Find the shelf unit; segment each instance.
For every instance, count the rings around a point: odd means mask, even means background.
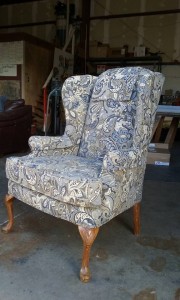
[[[166,65],[180,65],[180,62],[162,62],[162,58],[158,56],[154,56],[138,57],[123,57],[93,58],[89,57],[89,47],[90,27],[91,21],[98,20],[105,20],[118,19],[147,16],[160,15],[179,14],[180,9],[166,10],[149,11],[130,13],[102,15],[95,16],[91,16],[91,0],[82,1],[82,22],[80,38],[80,45],[82,49],[83,55],[86,59],[87,64],[83,64],[82,65],[82,73],[89,71],[88,64],[91,63],[92,65],[103,64],[110,66],[108,67],[115,66],[133,66],[137,65],[146,66],[157,67],[156,70],[161,72],[161,66]]]
[[[112,57],[100,58],[102,57],[96,58],[90,58],[87,60],[90,64],[95,65],[105,65],[109,67],[109,68],[113,67],[117,67],[136,66],[151,66],[152,69],[156,71],[161,72],[162,61],[162,57],[160,56],[153,56],[133,57],[127,57],[123,56],[125,57]]]

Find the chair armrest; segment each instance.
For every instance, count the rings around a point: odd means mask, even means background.
[[[139,149],[129,149],[131,150],[123,151],[110,151],[104,156],[102,168],[102,172],[105,171],[112,172],[122,169],[136,168],[141,166],[144,165],[146,156],[145,156],[143,151],[143,155]]]
[[[18,108],[23,107],[25,106],[25,102],[24,99],[17,99],[15,100],[7,100],[5,103],[4,107],[4,111],[10,111]]]
[[[24,105],[26,106],[15,108],[17,109],[8,110],[10,111],[5,111],[0,113],[0,123],[11,122],[11,121],[15,121],[19,119],[24,118],[24,116],[29,115],[31,116],[32,114],[32,107],[29,105]]]
[[[49,136],[33,136],[29,138],[29,145],[32,152],[35,151],[35,152],[40,151],[44,151],[60,149],[67,148],[73,146],[72,142],[71,141],[67,135],[62,135],[64,136],[53,136],[55,137]]]

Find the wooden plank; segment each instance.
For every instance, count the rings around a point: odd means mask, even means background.
[[[156,149],[167,149],[168,151],[169,147],[169,144],[163,143],[150,143],[148,148],[151,149],[155,148]]]
[[[174,141],[178,126],[180,118],[178,117],[174,117],[172,120],[168,133],[165,140],[165,143],[169,144],[169,147],[171,147]]]
[[[153,137],[155,133],[161,119],[161,116],[156,116],[154,126],[153,125],[152,137]]]
[[[154,142],[157,143],[159,142],[162,130],[164,120],[165,116],[161,116],[159,122],[155,133]]]

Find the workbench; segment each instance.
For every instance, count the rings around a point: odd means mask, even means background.
[[[167,135],[165,139],[164,144],[168,144],[168,147],[171,148],[173,144],[177,130],[179,124],[180,116],[180,106],[164,105],[158,105],[158,109],[157,110],[155,123],[153,131],[153,135],[154,137],[153,142],[155,143],[159,143],[160,141],[161,134],[165,117],[170,117],[172,118],[171,122]]]

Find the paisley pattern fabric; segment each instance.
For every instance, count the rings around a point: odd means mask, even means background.
[[[119,210],[115,209],[112,214],[111,209],[107,205],[103,205],[92,208],[83,207],[74,205],[64,202],[57,200],[22,186],[13,181],[9,180],[8,183],[8,190],[9,194],[14,195],[14,197],[31,206],[37,209],[61,219],[66,220],[78,225],[90,228],[99,227],[106,223],[119,214]],[[122,212],[131,207],[134,203],[130,202],[125,204],[125,203],[119,201],[119,205],[121,208],[121,212]]]
[[[80,147],[79,155],[85,157],[103,157],[107,150],[112,150],[129,149],[132,145],[134,129],[136,109],[136,103],[134,99],[136,94],[134,90],[135,84],[142,68],[123,68],[121,69],[114,69],[108,70],[100,75],[97,80],[92,94],[85,125]]]
[[[83,130],[85,120],[89,103],[94,85],[97,79],[97,77],[89,75],[83,75],[79,76],[72,76],[66,79],[63,85],[62,90],[62,99],[64,107],[66,119],[66,126],[64,135],[61,137],[52,137],[32,136],[29,140],[29,145],[32,152],[31,156],[57,155],[77,154]]]
[[[149,144],[151,137],[157,107],[159,100],[164,80],[163,76],[158,73],[153,73],[153,72],[142,69],[140,73],[137,81],[135,85],[135,101],[137,101],[136,118],[134,129],[133,140],[133,144],[139,151],[143,151],[148,148],[146,146]]]
[[[150,141],[154,119],[164,80],[162,75],[140,67],[129,67],[112,69],[103,73],[97,78],[87,75],[70,77],[65,83],[62,94],[67,118],[66,122],[67,126],[63,137],[34,137],[30,139],[32,154],[19,158],[15,157],[7,159],[6,173],[9,180],[8,187],[8,192],[20,200],[38,209],[81,226],[92,228],[101,226],[142,199],[142,190],[147,154],[147,147]]]
[[[29,138],[29,144],[31,148],[31,151],[37,150],[41,151],[44,150],[53,150],[67,148],[72,146],[73,145],[69,137],[64,134],[63,137],[55,136],[56,137],[46,136],[40,136],[42,137],[37,136],[33,136]]]
[[[37,158],[24,156],[19,158],[15,157],[8,158],[6,164],[6,173],[8,178],[21,185],[28,188],[48,196],[50,196],[57,200],[80,206],[92,206],[101,204],[102,184],[99,176],[102,165],[102,161],[98,161],[95,159],[83,159],[77,156],[67,155],[69,156],[59,156],[35,157]]]

